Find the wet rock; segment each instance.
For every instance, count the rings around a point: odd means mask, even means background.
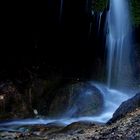
[[[93,126],[93,123],[87,122],[83,122],[85,121],[81,122],[75,122],[67,126],[60,131],[60,132],[65,133],[74,134],[79,133],[80,134],[84,133],[84,129],[85,129],[91,126],[92,124]]]
[[[128,113],[133,111],[137,108],[140,107],[140,93],[136,94],[135,96],[128,100],[122,103],[118,109],[117,109],[113,115],[113,116],[108,122],[108,124],[110,124],[118,120],[123,117]]]
[[[53,140],[70,140],[74,139],[79,140],[104,140],[102,139],[109,140],[120,140],[122,139],[127,140],[131,139],[138,140],[140,139],[140,108],[137,108],[137,109],[130,113],[127,113],[126,116],[115,122],[110,125],[103,125],[86,122],[76,122],[69,125],[65,127],[55,126],[55,124],[50,124],[50,126],[46,125],[35,125],[23,126],[21,127],[29,130],[22,133],[23,132],[0,131],[0,138],[3,140],[11,139],[15,139],[24,140],[22,139],[31,140],[43,140],[41,139],[48,140],[46,139]]]
[[[34,125],[24,126],[24,129],[27,129],[28,131],[23,133],[26,133],[24,134],[29,133],[34,136],[43,136],[46,137],[44,136],[49,135],[55,133],[56,133],[65,127],[63,126],[62,126],[55,124],[51,125],[53,124],[49,124],[45,125]]]
[[[103,99],[102,95],[99,90],[88,82],[81,82],[77,83],[68,85],[67,86],[56,91],[56,95],[53,100],[51,104],[49,114],[52,116],[61,116],[74,117],[87,116],[94,115],[100,112],[102,108],[103,104]]]
[[[4,133],[0,133],[0,138],[5,139],[17,139],[23,136],[22,135],[21,133],[13,132],[2,132]]]

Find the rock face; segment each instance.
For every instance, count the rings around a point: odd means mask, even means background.
[[[59,116],[63,115],[68,117],[72,117],[87,116],[96,114],[100,112],[102,108],[103,102],[103,98],[99,90],[95,87],[89,83],[79,82],[81,83],[72,84],[58,90],[57,90],[53,101],[50,107],[50,111],[49,114],[53,116]]]
[[[18,118],[19,119],[31,117],[42,116],[49,116],[53,117],[64,115],[67,117],[72,117],[87,116],[96,114],[100,112],[102,108],[103,102],[103,98],[99,90],[98,89],[87,82],[78,82],[74,84],[69,84],[65,85],[64,84],[62,88],[59,88],[59,83],[59,79],[52,82],[48,80],[38,80],[33,83],[24,89],[24,91],[19,90],[17,86],[11,81],[4,81],[0,83],[0,119],[14,119]]]
[[[128,113],[133,111],[137,108],[140,107],[140,93],[137,94],[132,98],[122,103],[118,109],[117,109],[113,115],[112,119],[109,120],[108,123],[109,124],[114,122],[123,117]]]
[[[31,98],[30,101],[30,103],[33,109],[36,109],[40,115],[46,116],[48,115],[48,111],[53,98],[55,95],[54,90],[55,90],[59,87],[59,83],[62,81],[58,78],[56,78],[51,80],[47,79],[43,80],[44,79],[37,79],[33,81],[32,80],[32,84],[29,89],[28,94],[30,94],[29,98]]]
[[[25,101],[22,95],[23,94],[20,94],[18,90],[14,84],[10,81],[6,81],[8,82],[4,82],[0,84],[0,119],[9,119],[18,118],[22,118],[26,117],[31,116],[31,113],[29,113],[29,105],[28,107],[26,102],[25,104]]]

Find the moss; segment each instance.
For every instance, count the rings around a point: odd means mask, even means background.
[[[132,21],[133,25],[138,26],[140,25],[140,0],[129,0],[129,3],[132,17]],[[92,0],[92,9],[93,11],[97,11],[98,12],[99,11],[103,11],[107,6],[107,2],[108,4],[109,0]]]
[[[136,24],[134,25],[139,26],[140,24],[140,1],[138,0],[131,0],[131,4],[132,18],[133,24]]]
[[[95,11],[103,11],[106,7],[108,0],[92,0],[92,9]]]

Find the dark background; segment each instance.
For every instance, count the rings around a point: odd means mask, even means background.
[[[98,60],[104,57],[104,48],[102,48],[101,40],[98,39],[95,33],[97,29],[96,25],[96,21],[93,21],[91,17],[91,1],[89,0],[87,4],[85,0],[71,1],[73,0],[63,0],[63,5],[62,14],[60,18],[60,10],[61,0],[48,0],[44,3],[39,2],[27,3],[7,3],[2,5],[1,30],[0,57],[1,77],[8,76],[15,76],[19,70],[26,68],[41,74],[45,74],[49,71],[55,71],[60,72],[66,77],[77,77],[82,76],[87,78],[91,77],[92,74],[97,72],[95,69]],[[94,26],[90,35],[89,34],[89,25],[91,21],[94,22]]]

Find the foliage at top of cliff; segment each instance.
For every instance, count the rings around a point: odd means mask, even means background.
[[[139,26],[140,24],[140,0],[128,0],[130,7],[132,18],[133,24],[137,26]],[[107,7],[109,0],[92,0],[92,7],[93,11],[97,11],[98,12],[99,11],[103,11],[106,7],[107,9]]]
[[[140,0],[131,0],[131,8],[132,14],[133,22],[136,26],[140,25]]]
[[[102,11],[106,8],[108,1],[109,0],[92,0],[92,9],[95,11]]]

